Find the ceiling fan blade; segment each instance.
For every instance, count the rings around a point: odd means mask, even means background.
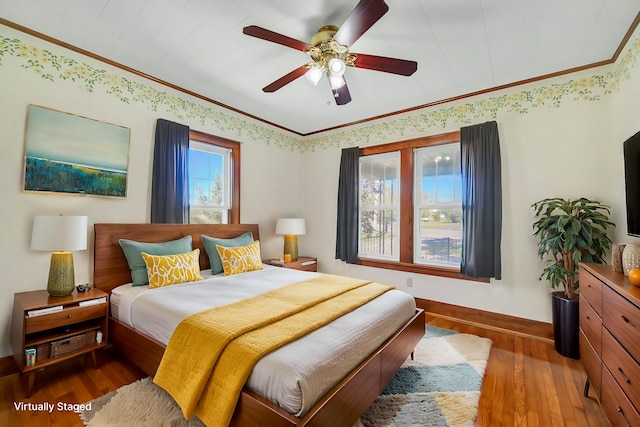
[[[344,82],[344,85],[337,89],[332,89],[333,94],[337,105],[344,105],[350,102],[351,98],[349,90],[345,79],[344,81],[344,76],[340,76]]]
[[[357,57],[354,66],[357,68],[362,68],[407,76],[412,75],[417,69],[417,62],[407,60],[371,55],[354,53]]]
[[[309,70],[303,65],[280,78],[262,89],[264,92],[271,93],[276,91],[286,85],[305,74]]]
[[[243,28],[243,33],[247,35],[269,41],[302,51],[306,51],[313,47],[309,44],[289,37],[258,26],[252,25]]]
[[[383,0],[361,0],[359,4],[355,8],[335,35],[333,39],[343,46],[350,46],[358,39],[376,22],[388,11],[389,7]]]

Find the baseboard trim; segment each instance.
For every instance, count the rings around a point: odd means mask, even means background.
[[[0,358],[0,378],[2,378],[19,372],[14,361],[13,356],[8,356]]]
[[[536,339],[550,343],[553,343],[553,329],[552,324],[523,318],[496,313],[465,307],[434,301],[424,299],[416,298],[416,305],[420,308],[424,309],[427,317],[431,316],[453,320],[472,325],[530,338]]]

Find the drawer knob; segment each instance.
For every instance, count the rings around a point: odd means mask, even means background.
[[[631,384],[631,382],[629,378],[628,378],[624,372],[621,367],[618,367],[618,370],[622,376],[626,383]]]
[[[71,318],[72,316],[73,315],[69,314],[68,313],[67,318]]]

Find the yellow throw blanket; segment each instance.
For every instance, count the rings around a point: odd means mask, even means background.
[[[255,364],[263,356],[286,344],[295,340],[349,312],[393,288],[376,283],[334,275],[322,275],[313,279],[290,285],[228,305],[217,307],[189,316],[180,323],[171,337],[155,377],[154,382],[172,395],[188,420],[195,413],[207,426],[228,426],[244,384]]]

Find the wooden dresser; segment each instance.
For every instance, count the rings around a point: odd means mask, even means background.
[[[580,264],[579,274],[580,286],[580,353],[587,375],[587,383],[585,387],[585,397],[591,387],[601,404],[612,426],[640,426],[640,287],[634,287],[623,273],[614,272],[611,266],[598,264]]]

